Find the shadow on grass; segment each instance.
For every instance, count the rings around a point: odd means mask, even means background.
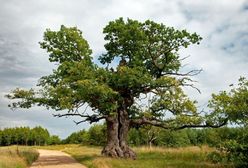
[[[94,160],[100,158],[102,158],[102,156],[96,155],[73,155],[74,158],[78,161],[82,163],[92,163],[93,161]]]

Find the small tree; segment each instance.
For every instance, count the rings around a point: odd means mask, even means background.
[[[149,146],[149,148],[152,148],[152,146],[157,139],[159,138],[159,133],[160,135],[161,130],[160,128],[149,125],[147,126],[142,127],[141,132],[143,132],[143,137],[141,138],[144,138],[146,142],[147,146]]]
[[[102,152],[106,156],[116,157],[135,158],[136,154],[127,146],[127,137],[129,128],[134,126],[137,127],[141,125],[152,125],[167,129],[181,129],[189,127],[218,127],[227,123],[223,121],[211,124],[198,114],[195,104],[196,102],[189,99],[183,91],[182,87],[187,86],[194,87],[190,76],[198,74],[200,70],[193,70],[185,73],[181,73],[181,60],[177,51],[182,48],[186,48],[192,44],[198,44],[202,38],[195,33],[191,34],[185,30],[180,31],[170,27],[148,20],[143,23],[135,20],[128,19],[125,21],[121,18],[110,22],[104,29],[106,43],[105,45],[106,53],[99,56],[99,61],[103,65],[95,64],[92,59],[92,52],[87,42],[82,36],[82,32],[75,27],[69,28],[62,26],[59,31],[51,31],[48,28],[44,34],[44,39],[40,44],[41,48],[46,49],[49,54],[49,61],[56,62],[57,67],[52,74],[41,78],[38,84],[41,89],[37,91],[33,89],[28,90],[16,89],[7,97],[11,99],[21,99],[17,102],[14,102],[11,107],[29,108],[33,105],[44,106],[58,111],[67,109],[69,112],[62,114],[56,114],[57,117],[70,116],[78,116],[83,118],[77,124],[87,121],[91,123],[105,119],[107,126],[107,143]],[[149,101],[149,105],[141,107],[142,102],[139,100],[147,95],[151,95],[151,101]],[[81,109],[86,104],[91,107],[94,113],[88,113]]]
[[[209,102],[209,106],[213,111],[212,115],[217,117],[219,117],[219,119],[223,119],[227,118],[233,123],[235,123],[244,126],[248,126],[248,81],[245,77],[240,77],[239,80],[238,87],[233,87],[236,85],[231,84],[230,86],[232,87],[230,91],[222,91],[218,94],[212,94],[212,98]]]
[[[248,81],[245,77],[240,77],[239,82],[236,88],[234,84],[230,85],[232,87],[230,91],[222,91],[218,94],[212,94],[212,98],[209,102],[209,106],[213,111],[212,115],[216,117],[221,120],[228,118],[230,122],[237,124],[244,128],[240,130],[237,138],[234,140],[230,140],[224,143],[223,144],[224,148],[229,160],[235,163],[237,167],[248,167],[248,145],[247,141],[248,137],[247,131],[248,125]]]

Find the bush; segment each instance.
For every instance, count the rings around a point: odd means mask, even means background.
[[[236,166],[234,167],[248,167],[248,145],[241,144],[239,143],[235,140],[230,140],[225,142],[224,142],[217,148],[218,150],[211,153],[207,156],[208,160],[212,161],[214,163],[232,163]]]
[[[38,159],[39,154],[36,150],[30,149],[21,149],[23,150],[18,150],[18,153],[20,157],[24,158],[26,163],[29,165],[31,165],[34,161]]]
[[[231,162],[232,162],[238,167],[248,167],[248,145],[244,144],[241,144],[234,140],[232,140],[225,142],[223,145],[224,148],[227,153],[227,159]]]
[[[220,152],[214,151],[215,152],[211,152],[211,153],[207,155],[207,159],[212,162],[215,163],[219,163],[224,161],[223,156],[224,154]]]

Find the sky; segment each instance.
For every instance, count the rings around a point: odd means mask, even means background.
[[[203,37],[201,44],[184,49],[179,52],[181,57],[188,57],[183,63],[187,69],[203,69],[202,73],[194,77],[196,87],[201,90],[201,94],[195,90],[187,88],[186,91],[191,98],[195,99],[199,102],[198,106],[203,109],[213,93],[228,89],[229,84],[236,83],[240,76],[248,77],[248,0],[135,0],[21,0],[0,0],[0,130],[6,127],[27,126],[33,127],[39,125],[48,129],[51,134],[59,135],[62,139],[75,131],[90,128],[88,123],[77,125],[72,120],[80,120],[75,118],[53,118],[54,111],[49,111],[42,107],[36,107],[29,109],[17,109],[13,111],[7,107],[10,101],[3,96],[18,87],[27,89],[36,86],[38,79],[42,76],[50,74],[55,64],[48,62],[48,54],[40,48],[38,42],[42,40],[43,34],[46,29],[58,30],[61,25],[70,26],[76,26],[83,31],[84,38],[88,40],[90,46],[93,51],[94,60],[97,60],[98,56],[105,52],[104,47],[104,41],[102,32],[103,28],[108,22],[121,17],[135,19],[141,21],[150,20],[180,29],[186,29],[190,32],[196,32]]]

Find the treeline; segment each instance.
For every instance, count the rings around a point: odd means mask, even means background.
[[[240,143],[248,143],[248,134],[246,130],[247,128],[240,127],[232,128],[226,127],[215,129],[208,128],[202,129],[185,129],[177,131],[164,130],[160,128],[154,127],[144,127],[138,129],[132,128],[129,132],[128,141],[131,146],[142,146],[146,145],[151,146],[179,147],[188,146],[206,145],[213,146],[219,146],[223,142],[232,140],[236,141]],[[93,125],[88,131],[84,130],[79,131],[73,133],[61,142],[64,143],[78,144],[89,145],[104,145],[106,142],[106,125]]]
[[[89,145],[102,146],[106,144],[106,125],[101,125],[95,124],[88,129],[90,130],[84,130],[84,129],[80,131],[76,132],[73,133],[66,138],[67,139],[62,140],[62,143],[67,144],[78,144]]]
[[[205,128],[207,129],[185,129],[177,131],[164,130],[160,128],[147,126],[138,129],[132,128],[129,132],[128,139],[128,143],[132,146],[142,146],[146,145],[151,146],[179,147],[197,145],[203,145],[216,146],[220,145],[220,143],[233,140],[241,144],[246,144],[248,141],[248,135],[247,128],[241,127],[232,128],[226,127],[215,129]],[[92,126],[87,130],[83,130],[73,133],[63,140],[60,140],[59,136],[51,135],[48,130],[39,126],[34,128],[26,127],[6,128],[0,131],[0,146],[15,145],[42,145],[65,144],[76,144],[89,145],[102,146],[106,144],[106,124],[101,125],[97,124]]]
[[[226,127],[215,129],[208,128],[202,129],[185,129],[177,131],[173,131],[161,129],[160,128],[150,127],[151,128],[131,129],[129,135],[129,143],[134,146],[147,145],[151,146],[152,145],[158,146],[175,147],[191,146],[194,145],[194,146],[199,145],[218,146],[221,142],[232,140],[234,140],[242,142],[247,142],[248,135],[244,135],[245,129],[243,128],[230,128]]]
[[[58,136],[52,135],[51,136],[47,129],[40,127],[42,126],[38,126],[33,128],[27,127],[22,127],[10,128],[6,128],[2,130],[0,130],[0,146],[17,145],[43,145],[58,144],[61,142]]]

